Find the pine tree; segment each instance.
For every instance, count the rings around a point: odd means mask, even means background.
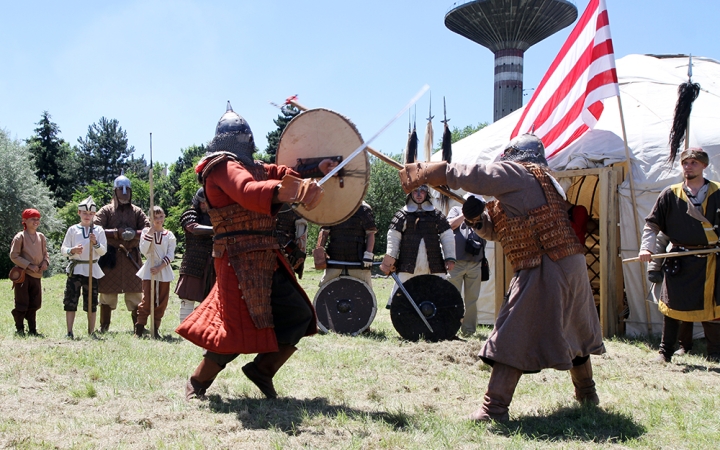
[[[37,123],[38,127],[34,129],[35,134],[30,138],[26,140],[30,154],[34,157],[35,174],[55,195],[56,206],[61,207],[71,199],[76,186],[76,177],[77,165],[74,152],[69,143],[59,137],[60,130],[57,124],[51,121],[51,116],[48,111],[43,111],[41,120]]]
[[[277,150],[279,146],[281,135],[287,125],[294,117],[300,113],[300,110],[290,105],[286,105],[281,109],[282,113],[278,118],[273,121],[278,129],[268,133],[266,136],[268,143],[265,152],[269,157],[269,163],[275,163]]]
[[[128,158],[134,153],[134,146],[129,146],[126,132],[119,126],[119,122],[115,119],[107,119],[101,116],[100,121],[89,126],[86,138],[78,138],[79,148],[77,153],[82,167],[78,176],[83,184],[89,184],[93,181],[112,182],[129,164]]]

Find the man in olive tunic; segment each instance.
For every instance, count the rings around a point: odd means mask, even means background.
[[[649,262],[656,247],[657,234],[661,232],[668,236],[674,252],[717,247],[720,221],[720,183],[704,179],[703,172],[710,162],[707,153],[700,148],[690,148],[683,151],[680,156],[684,181],[664,189],[659,196],[650,214],[646,218],[639,258],[642,262]],[[664,316],[662,337],[659,354],[655,359],[659,362],[671,362],[681,320],[687,322],[702,322],[707,342],[708,359],[720,362],[720,322],[714,321],[720,317],[720,291],[717,287],[720,282],[716,252],[705,255],[697,256],[667,258],[663,264],[665,274],[661,296],[658,308]]]
[[[108,250],[99,263],[106,275],[98,281],[98,289],[100,294],[99,303],[101,308],[100,325],[100,332],[108,332],[111,321],[111,314],[117,307],[119,294],[124,294],[125,305],[130,312],[134,328],[137,316],[137,309],[142,299],[142,281],[135,275],[142,263],[138,248],[143,228],[149,227],[150,223],[142,210],[131,203],[132,199],[131,181],[125,176],[120,174],[114,181],[113,185],[114,189],[112,202],[102,207],[95,217],[94,223],[103,227],[107,238]]]
[[[508,410],[517,384],[523,373],[533,373],[548,368],[570,371],[576,399],[582,403],[599,404],[589,355],[605,353],[599,321],[591,290],[583,250],[569,221],[564,191],[549,173],[542,143],[535,135],[525,134],[510,141],[499,161],[490,164],[426,163],[407,164],[399,173],[405,192],[425,183],[435,186],[446,186],[496,198],[486,205],[474,197],[468,198],[463,206],[463,216],[482,238],[499,241],[514,270],[514,275],[492,332],[480,352],[479,357],[493,368],[482,406],[469,416],[473,421],[509,420]]]

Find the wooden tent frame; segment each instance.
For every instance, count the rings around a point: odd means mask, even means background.
[[[621,313],[623,308],[624,283],[620,253],[619,202],[618,187],[623,178],[623,164],[599,168],[582,169],[554,172],[553,176],[559,180],[566,178],[586,177],[590,176],[598,178],[598,187],[595,193],[599,207],[599,239],[600,293],[599,316],[602,330],[604,337],[611,337],[622,333],[624,328]],[[496,317],[504,300],[513,272],[512,268],[504,256],[502,248],[499,242],[495,242],[495,311]]]

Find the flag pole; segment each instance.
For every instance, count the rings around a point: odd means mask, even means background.
[[[154,208],[153,177],[152,141],[152,133],[150,133],[150,160],[149,181],[150,211],[149,215],[150,219],[150,230],[152,233],[152,237],[148,257],[150,269],[154,268],[155,262],[154,254],[155,249]],[[155,314],[154,308],[155,304],[155,277],[151,271],[150,282],[150,331],[151,339],[155,339],[155,326],[154,322]]]
[[[630,188],[630,194],[633,212],[634,226],[639,249],[641,245],[641,233],[638,225],[639,220],[634,181],[632,170],[632,165],[627,137],[626,128],[622,104],[621,100],[620,91],[618,90],[617,100],[619,109],[626,158],[628,162],[628,176]],[[650,320],[650,307],[648,302],[644,302],[646,315],[646,326],[648,331],[648,335],[652,335],[652,324]],[[641,275],[643,294],[643,299],[647,298],[648,293],[646,283]]]

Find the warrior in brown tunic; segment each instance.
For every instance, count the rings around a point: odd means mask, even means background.
[[[496,197],[485,210],[485,204],[471,196],[463,206],[463,213],[481,237],[491,240],[499,240],[515,272],[494,328],[479,356],[493,368],[482,407],[470,415],[472,420],[509,420],[508,408],[522,372],[536,372],[546,368],[570,371],[577,401],[598,404],[589,355],[604,353],[600,324],[592,295],[582,248],[574,233],[568,217],[562,189],[548,173],[542,142],[533,135],[524,135],[512,140],[498,163],[470,165],[438,163],[418,163],[406,166],[400,173],[404,189],[408,191],[420,184],[447,185],[451,188]]]
[[[105,231],[108,246],[106,254],[100,259],[99,263],[105,275],[99,280],[98,287],[100,295],[99,303],[101,307],[100,332],[108,332],[111,321],[111,312],[117,308],[118,300],[118,294],[124,294],[126,306],[131,313],[134,329],[137,316],[137,309],[142,299],[142,281],[135,275],[142,263],[138,249],[141,233],[144,228],[150,227],[150,223],[143,211],[138,207],[132,204],[132,192],[130,179],[121,174],[114,181],[113,199],[111,203],[102,207],[95,217],[94,223],[101,226]]]

